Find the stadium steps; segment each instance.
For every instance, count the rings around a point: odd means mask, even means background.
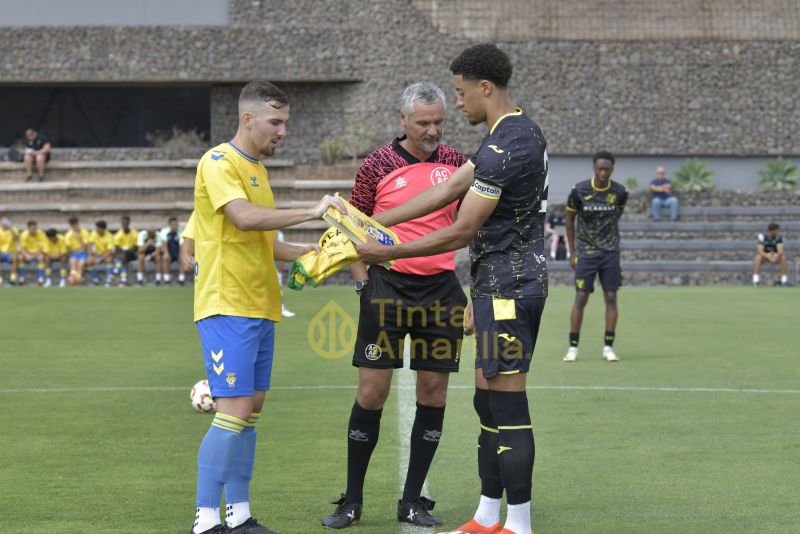
[[[800,206],[734,206],[730,207],[682,207],[679,211],[680,222],[703,221],[723,221],[734,219],[741,222],[746,221],[759,221],[764,224],[773,220],[780,220],[790,218],[800,218]],[[650,212],[626,212],[622,219],[630,222],[645,222],[650,220]],[[655,223],[669,222],[668,211],[665,207],[662,211],[662,220]]]

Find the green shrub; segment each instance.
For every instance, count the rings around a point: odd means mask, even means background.
[[[629,190],[633,190],[637,188],[639,184],[639,179],[635,177],[630,177],[625,180],[625,185]]]
[[[781,191],[794,189],[797,185],[798,168],[789,161],[780,157],[776,159],[766,161],[766,169],[757,172],[761,178],[760,186],[765,189]]]
[[[705,191],[713,189],[715,186],[713,179],[717,174],[708,168],[706,163],[693,158],[686,161],[673,175],[672,181],[676,188],[683,191]]]
[[[321,156],[321,160],[324,165],[333,165],[341,160],[345,154],[342,142],[338,139],[324,140],[320,146]]]

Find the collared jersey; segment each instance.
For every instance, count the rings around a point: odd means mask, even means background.
[[[16,242],[17,234],[13,228],[0,228],[0,253],[5,253],[7,254],[16,251]]]
[[[454,148],[440,144],[427,161],[420,162],[400,145],[403,138],[398,138],[371,153],[363,162],[357,174],[351,198],[353,205],[366,214],[371,215],[388,210],[405,202],[426,189],[447,181],[453,172],[466,161],[465,157]],[[458,202],[453,203],[427,215],[391,227],[402,243],[413,240],[453,224]],[[432,256],[401,259],[396,261],[392,269],[402,273],[420,275],[430,275],[455,268],[455,252],[448,252]]]
[[[31,234],[29,230],[25,229],[21,234],[19,240],[20,247],[27,253],[38,253],[43,251],[46,238],[45,233],[37,229],[36,234]]]
[[[90,240],[90,234],[88,230],[82,228],[77,232],[70,228],[65,235],[65,241],[70,252],[80,252],[84,251]]]
[[[46,237],[44,248],[44,251],[48,256],[53,257],[57,257],[61,256],[66,255],[68,251],[64,236],[60,234],[56,234],[56,240],[55,242]]]
[[[137,248],[138,234],[135,228],[130,227],[128,233],[125,233],[123,229],[118,230],[113,237],[114,246],[123,249],[131,250]]]
[[[269,183],[267,170],[261,162],[245,154],[230,143],[224,143],[208,151],[199,162],[196,176],[192,222],[195,245],[196,274],[194,312],[195,321],[214,315],[241,316],[279,321],[281,317],[281,299],[273,253],[274,231],[240,231],[224,213],[223,207],[233,200],[243,199],[257,206],[274,208],[274,199]]]
[[[768,234],[760,233],[758,235],[758,244],[762,245],[764,249],[764,252],[778,252],[778,245],[782,244],[783,240],[782,236],[776,234],[774,237],[770,238]]]
[[[577,183],[573,188],[567,200],[567,210],[577,214],[576,247],[579,251],[591,253],[595,251],[619,251],[620,236],[618,223],[621,209],[625,206],[628,196],[628,192],[625,186],[611,180],[605,188],[597,188],[593,178]]]
[[[93,246],[94,254],[107,254],[113,251],[114,245],[112,233],[107,230],[101,235],[97,230],[93,230],[90,235],[89,240]]]
[[[548,188],[548,162],[545,137],[537,124],[518,108],[516,112],[501,117],[492,127],[471,159],[475,178],[471,191],[482,196],[498,200],[495,209],[470,243],[471,269],[471,290],[473,298],[502,298],[509,299],[546,297],[548,290],[547,268],[544,253],[544,229]]]

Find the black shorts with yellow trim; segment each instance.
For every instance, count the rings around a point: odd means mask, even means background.
[[[577,291],[593,293],[595,277],[599,277],[601,286],[604,291],[617,291],[622,285],[623,278],[619,251],[600,251],[586,252],[578,251],[575,270],[575,287]]]
[[[481,368],[485,378],[489,379],[501,374],[507,375],[528,372],[537,338],[546,298],[495,299],[473,299],[473,307],[476,342],[476,352],[475,369]]]
[[[375,266],[369,270],[369,282],[360,295],[360,312],[357,336],[352,363],[355,367],[380,368],[402,368],[407,333],[409,337],[410,369],[443,372],[458,372],[463,333],[463,320],[467,299],[453,271],[446,271],[432,275],[417,275],[400,273]]]

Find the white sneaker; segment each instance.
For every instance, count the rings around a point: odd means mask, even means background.
[[[578,354],[578,347],[574,347],[570,346],[566,354],[563,359],[564,362],[574,362],[577,360]]]
[[[282,305],[282,316],[285,317],[294,317],[296,314],[293,312],[289,311],[286,307]]]
[[[603,357],[606,361],[611,362],[615,362],[620,360],[615,353],[612,347],[608,346],[604,346],[603,351]]]

